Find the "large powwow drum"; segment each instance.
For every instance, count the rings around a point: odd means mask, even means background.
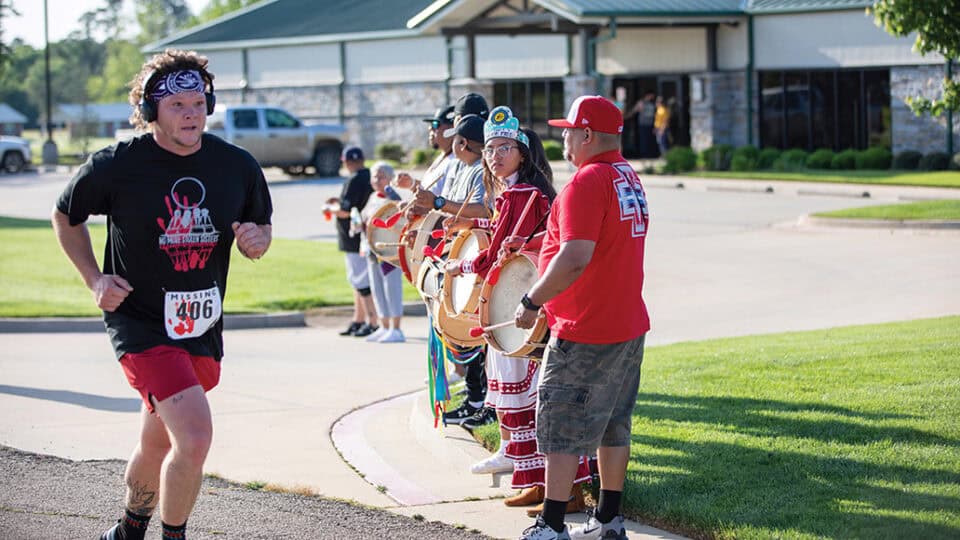
[[[380,260],[395,265],[399,265],[399,253],[401,233],[408,221],[400,212],[398,203],[392,201],[384,204],[372,215],[367,226],[366,233],[371,252]]]
[[[401,232],[398,254],[400,266],[407,280],[416,286],[416,283],[424,257],[423,250],[428,246],[434,249],[442,240],[438,238],[433,238],[433,230],[442,230],[442,222],[448,215],[437,211],[431,211],[426,215],[407,224]],[[415,238],[408,244],[405,239],[410,231],[415,231]]]
[[[530,252],[521,252],[510,255],[499,261],[489,272],[481,290],[479,310],[480,325],[485,327],[515,319],[516,311],[524,294],[528,291],[539,278],[536,264],[537,254]],[[490,330],[483,335],[489,345],[508,356],[533,357],[541,357],[547,340],[547,326],[545,318],[540,317],[532,329],[521,329],[513,325]]]
[[[484,344],[483,336],[474,337],[470,336],[470,330],[478,325],[478,314],[466,314],[454,317],[448,313],[442,302],[434,302],[432,311],[434,327],[447,343],[451,343],[464,348],[474,347]]]
[[[453,277],[449,273],[444,276],[444,282],[442,290],[442,301],[449,315],[458,316],[465,314],[475,314],[479,306],[480,291],[483,283],[481,276],[477,274],[461,274]],[[452,243],[448,258],[453,260],[475,259],[481,251],[487,249],[490,243],[490,233],[480,228],[461,231]]]

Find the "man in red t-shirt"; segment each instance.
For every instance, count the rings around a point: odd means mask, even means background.
[[[620,504],[629,452],[632,412],[637,396],[645,335],[651,326],[642,296],[644,247],[649,218],[644,191],[638,177],[619,151],[623,122],[620,108],[601,96],[583,96],[574,101],[566,119],[548,121],[550,125],[563,128],[564,157],[579,169],[553,202],[539,261],[540,278],[523,298],[516,315],[518,327],[531,328],[542,307],[552,332],[538,389],[537,438],[539,450],[546,455],[546,498],[543,512],[521,538],[544,540],[575,538],[626,538]],[[591,455],[597,449],[602,488],[597,509],[584,525],[568,532],[562,520],[580,455]]]

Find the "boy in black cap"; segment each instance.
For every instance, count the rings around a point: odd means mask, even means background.
[[[359,234],[351,234],[351,211],[355,208],[358,212],[363,209],[373,191],[370,181],[370,171],[364,165],[364,155],[360,147],[353,146],[344,148],[340,159],[351,175],[344,183],[340,197],[329,198],[326,203],[337,216],[338,248],[345,253],[347,274],[348,280],[354,289],[354,314],[353,321],[340,335],[361,337],[369,335],[378,329],[376,325],[376,314],[371,293],[366,261],[359,253],[361,238]]]
[[[463,95],[458,99],[454,107],[455,121],[465,116],[473,114],[479,116],[485,121],[489,114],[489,109],[486,100],[480,95],[472,92]]]

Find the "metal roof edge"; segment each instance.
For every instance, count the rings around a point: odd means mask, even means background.
[[[411,29],[415,28],[432,17],[452,3],[459,3],[460,0],[436,0],[412,17],[406,22],[406,28]]]
[[[285,38],[276,38],[266,39],[177,44],[177,48],[188,49],[198,49],[207,51],[246,48],[262,48],[295,45],[304,45],[356,41],[366,41],[380,39],[391,39],[421,37],[420,32],[409,30],[393,30],[391,31],[364,32],[307,36],[297,36]],[[159,50],[146,50],[143,52],[159,52]]]
[[[200,25],[176,32],[157,41],[148,44],[141,48],[141,52],[147,53],[154,52],[160,52],[165,49],[170,42],[179,40],[192,34],[197,33],[224,22],[241,16],[276,2],[280,0],[265,0],[229,13]]]

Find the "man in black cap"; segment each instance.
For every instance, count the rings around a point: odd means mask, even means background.
[[[460,162],[460,167],[455,177],[447,180],[439,196],[430,191],[420,190],[415,193],[416,200],[415,205],[419,211],[439,210],[451,214],[458,214],[467,218],[482,218],[491,217],[490,209],[484,203],[483,170],[481,157],[484,143],[483,128],[484,118],[476,114],[468,114],[464,116],[458,116],[454,128],[448,129],[443,136],[453,138],[453,153]],[[454,113],[460,106],[462,111],[469,108],[486,110],[485,100],[482,105],[476,101],[484,99],[476,94],[468,94],[459,99]],[[468,203],[460,210],[464,202]]]
[[[423,119],[424,122],[428,122],[428,142],[433,149],[441,151],[428,168],[419,184],[434,194],[439,195],[442,191],[447,179],[454,177],[459,169],[460,163],[452,153],[453,138],[445,135],[446,131],[453,127],[454,123],[455,110],[454,106],[446,106],[438,109],[433,117]],[[397,185],[402,188],[409,189],[417,189],[416,182],[407,172],[402,172],[397,175]],[[408,219],[416,215],[422,215],[429,211],[425,208],[411,206],[408,211]]]
[[[373,191],[370,181],[370,171],[365,167],[362,149],[352,145],[343,150],[341,160],[351,175],[344,183],[340,197],[332,197],[325,202],[337,218],[338,248],[345,253],[347,277],[354,290],[354,312],[353,321],[340,335],[361,337],[369,335],[378,329],[376,325],[377,317],[372,299],[366,260],[359,252],[361,240],[360,231],[361,223],[351,223],[359,220],[359,213],[366,204]],[[352,218],[352,213],[357,215]]]

